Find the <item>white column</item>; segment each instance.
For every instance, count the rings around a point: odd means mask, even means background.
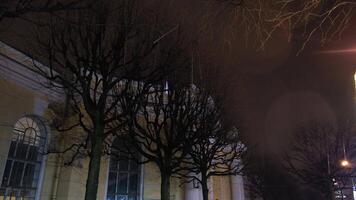
[[[39,179],[35,196],[35,200],[40,200],[41,198],[42,188],[44,179],[46,162],[47,158],[47,155],[44,155],[42,160],[41,167],[39,175]],[[42,117],[49,103],[44,100],[37,97],[35,97],[34,102],[33,114],[37,115],[41,117]],[[50,134],[49,129],[47,129],[46,138],[46,143],[44,151],[46,151],[48,145],[50,140]]]
[[[200,183],[196,182],[196,184],[193,183],[193,181],[190,182],[185,184],[184,196],[184,200],[201,200],[203,199],[202,196],[201,186]]]
[[[243,177],[241,175],[237,175],[235,176],[231,176],[230,178],[231,188],[232,196],[232,200],[245,200],[244,187],[243,181]]]

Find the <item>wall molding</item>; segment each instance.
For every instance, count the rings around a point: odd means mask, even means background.
[[[48,68],[37,61],[34,60],[28,56],[12,47],[0,41],[0,77],[6,80],[29,90],[40,95],[47,97],[52,100],[63,101],[64,93],[57,88],[56,89],[47,87],[48,83],[48,80],[35,72],[35,65],[42,68]]]

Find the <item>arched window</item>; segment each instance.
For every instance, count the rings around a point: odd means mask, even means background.
[[[19,199],[34,200],[36,195],[37,188],[39,180],[44,149],[46,141],[46,129],[41,120],[33,116],[28,117],[24,117],[17,121],[14,127],[9,151],[0,189],[0,199]]]
[[[107,195],[107,200],[140,200],[140,181],[141,171],[139,166],[136,161],[126,154],[117,150],[117,149],[121,149],[125,148],[125,146],[122,141],[123,140],[116,139],[113,144],[114,148],[112,148],[112,153],[110,157],[110,162],[108,182]]]

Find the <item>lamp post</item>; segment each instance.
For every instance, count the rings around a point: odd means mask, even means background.
[[[345,143],[343,139],[343,157],[344,157],[340,162],[341,167],[347,169],[348,169],[352,168],[352,164],[350,162],[347,158],[346,154]],[[356,200],[355,191],[354,193],[355,188],[353,178],[353,176],[349,177],[351,178],[352,198],[355,200]],[[344,199],[344,196],[342,191],[341,195],[342,193],[342,199]],[[355,77],[356,79],[356,76]]]
[[[352,195],[352,199],[355,200],[356,200],[355,197],[354,189],[355,187],[354,188],[353,176],[346,176],[347,179],[349,178],[352,180],[347,180],[346,184],[348,184],[347,182],[350,181],[351,181],[351,187],[347,187],[343,186],[344,187],[340,190],[341,192],[341,199],[344,199],[344,191],[342,190],[349,188],[353,189],[352,190],[352,194],[349,195]],[[341,167],[345,168],[345,170],[350,169],[352,165],[351,164],[347,159],[342,159],[340,163]]]
[[[347,158],[346,154],[345,143],[343,138],[342,142],[343,148],[343,155],[344,157],[342,161],[341,159],[341,166],[345,168],[346,168],[350,167],[350,163]]]
[[[350,166],[350,162],[346,159],[342,159],[344,160],[341,160],[340,165],[345,168],[351,167]]]

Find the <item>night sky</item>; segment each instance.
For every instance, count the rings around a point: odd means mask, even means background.
[[[189,36],[198,38],[198,44],[194,43],[195,56],[197,61],[194,63],[195,75],[197,82],[201,79],[213,82],[223,95],[228,107],[229,115],[243,131],[243,135],[248,143],[257,146],[258,151],[272,155],[278,155],[286,150],[291,135],[296,128],[312,120],[332,123],[336,125],[346,121],[352,121],[354,117],[355,104],[353,75],[356,64],[355,55],[351,52],[345,53],[328,51],[342,49],[352,49],[356,44],[356,29],[354,29],[355,20],[351,20],[350,24],[342,35],[336,37],[322,46],[318,37],[314,37],[301,53],[297,55],[303,36],[296,36],[294,41],[288,41],[288,33],[283,30],[278,31],[270,40],[264,49],[258,49],[254,43],[253,33],[247,39],[243,27],[239,26],[238,18],[234,17],[234,10],[225,7],[209,4],[208,8],[204,7],[200,1],[170,1],[165,5],[160,4],[161,8],[171,23],[182,23]],[[207,28],[202,31],[200,27],[206,24]],[[205,11],[212,18],[206,17]]]
[[[238,20],[234,15],[234,9],[201,1],[182,0],[178,1],[163,1],[145,0],[147,9],[158,13],[169,27],[173,27],[179,24],[186,40],[187,53],[193,55],[194,82],[199,85],[205,82],[212,83],[219,93],[224,95],[224,100],[227,106],[227,114],[241,130],[246,143],[251,144],[259,152],[274,155],[284,151],[294,129],[300,125],[310,120],[324,120],[337,124],[341,120],[352,120],[354,116],[354,93],[353,72],[356,65],[355,54],[347,53],[323,52],[329,50],[348,49],[356,47],[356,30],[353,25],[356,20],[353,20],[344,33],[333,41],[321,46],[317,38],[311,41],[301,54],[297,56],[295,43],[288,40],[288,34],[282,30],[277,32],[269,41],[264,49],[259,49],[254,42],[253,34],[246,38],[244,28],[238,25]],[[28,35],[31,25],[27,22],[20,19],[3,20],[0,35],[1,40],[25,52],[29,47]]]

